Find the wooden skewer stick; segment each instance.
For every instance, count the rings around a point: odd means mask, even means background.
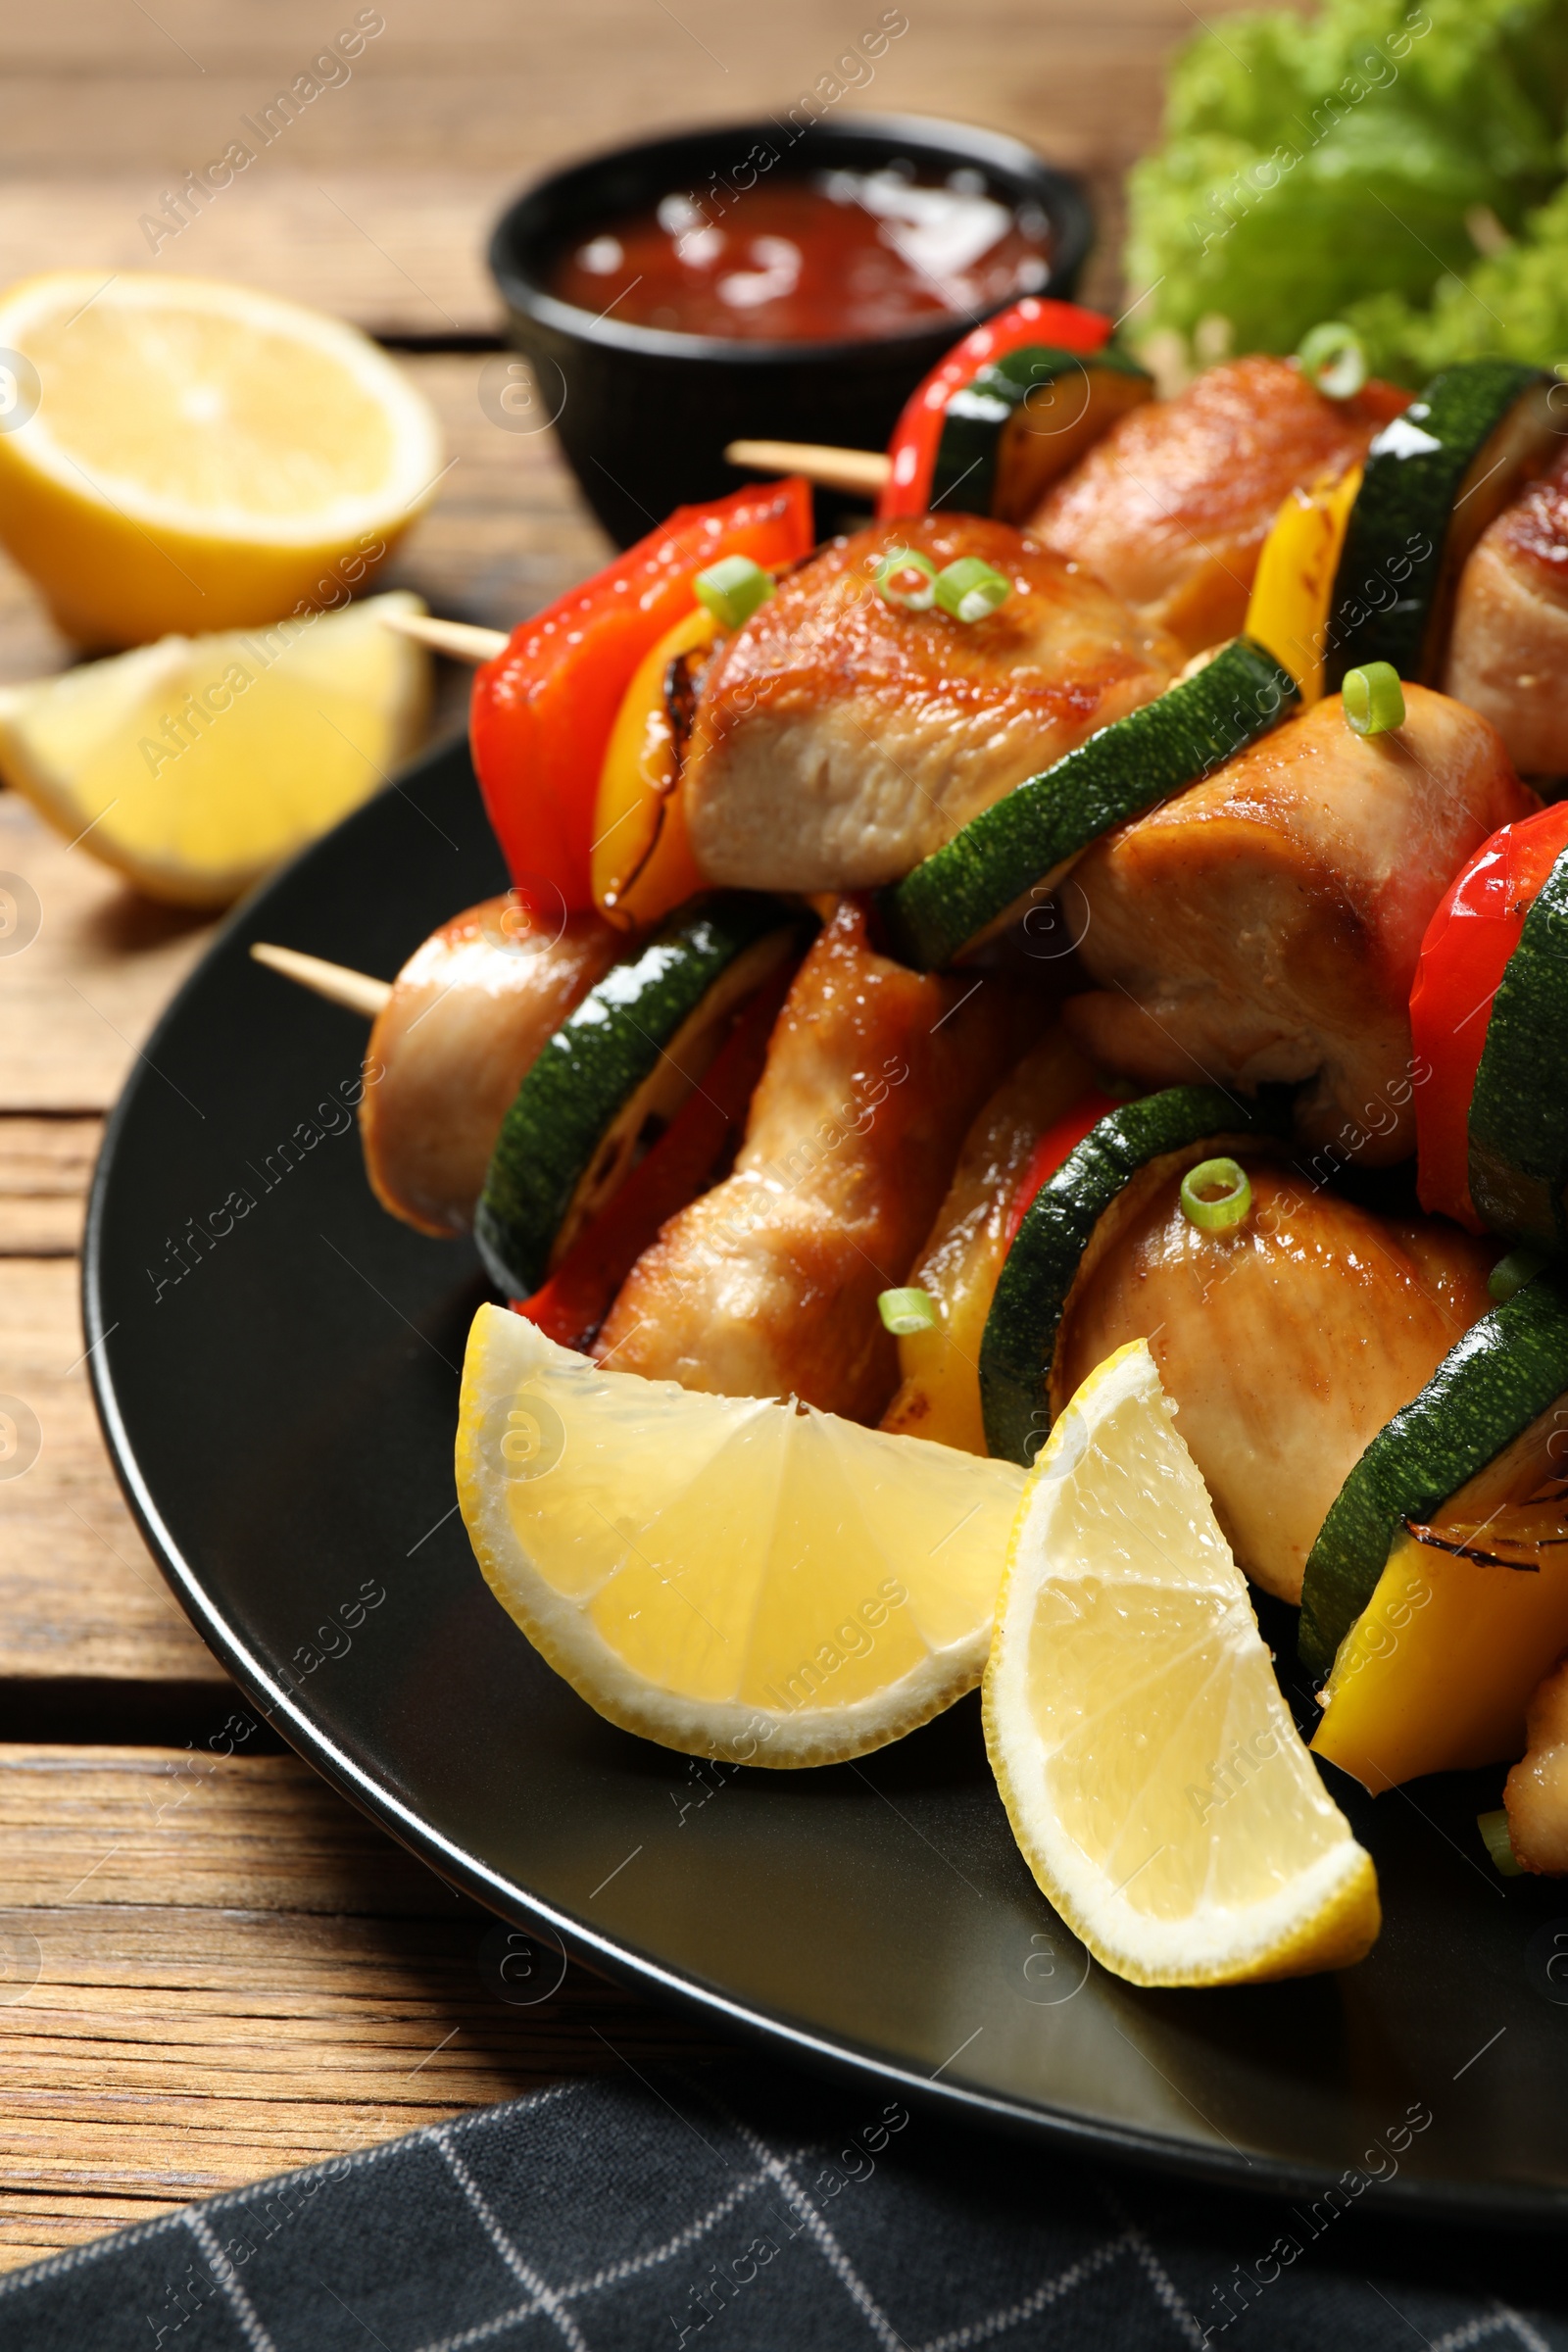
[[[265,943],[253,943],[250,950],[252,959],[308,989],[323,999],[374,1020],[393,994],[393,984],[297,951]]]
[[[773,473],[799,473],[821,487],[873,496],[883,488],[891,476],[892,461],[885,453],[769,440],[737,440],[728,445],[724,453],[727,462],[737,466]]]
[[[382,625],[454,659],[477,665],[503,653],[509,641],[507,633],[425,614],[392,612],[380,614]]]

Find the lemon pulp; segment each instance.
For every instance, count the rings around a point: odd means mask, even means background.
[[[197,634],[270,622],[300,607],[331,606],[372,572],[434,490],[441,468],[439,434],[429,406],[389,358],[355,328],[295,304],[221,282],[122,271],[109,278],[63,270],[21,282],[0,297],[0,347],[17,352],[29,372],[26,412],[0,438],[0,533],[13,557],[39,584],[65,633],[90,647],[143,644],[171,632]]]
[[[1361,1958],[1379,1932],[1375,1872],[1321,1782],[1286,1708],[1241,1577],[1163,1394],[1144,1341],[1111,1355],[1077,1392],[1036,1466],[1019,1512],[986,1682],[987,1743],[1014,1831],[1039,1883],[1088,1947],[1116,1972],[1144,1984],[1215,1984],[1309,1972]]]
[[[64,834],[154,897],[196,906],[222,906],[377,789],[415,750],[422,732],[428,694],[428,656],[383,623],[386,613],[423,611],[419,599],[400,591],[328,614],[308,613],[266,630],[173,639],[0,693],[0,773]]]
[[[458,1490],[476,1553],[494,1592],[544,1654],[602,1714],[671,1747],[782,1766],[842,1760],[898,1738],[976,1685],[984,1663],[1004,1549],[1024,1472],[772,1400],[712,1396],[599,1367],[552,1343],[523,1318],[487,1305],[476,1315],[466,1361],[457,1453]]]

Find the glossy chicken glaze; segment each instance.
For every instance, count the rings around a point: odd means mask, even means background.
[[[405,965],[370,1034],[360,1118],[368,1176],[382,1205],[425,1233],[443,1237],[468,1231],[505,1112],[547,1039],[605,972],[624,943],[595,912],[573,914],[558,938],[537,930],[526,906],[511,893],[459,913],[429,937]]]
[[[1180,665],[1177,649],[1089,574],[1001,522],[960,514],[910,518],[839,539],[783,580],[774,596],[733,638],[703,683],[683,785],[692,849],[709,879],[729,886],[809,891],[865,889],[899,879],[971,817],[1105,725],[1158,695]],[[890,607],[872,581],[882,556],[905,544],[925,554],[938,568],[960,557],[980,557],[1009,579],[1012,593],[999,611],[976,623]]]
[[[1496,726],[1516,765],[1528,775],[1554,776],[1568,771],[1568,448],[1556,464],[1488,526],[1467,561],[1458,589],[1444,690],[1483,713]]]
[[[1075,1287],[1062,1325],[1051,1388],[1054,1413],[1105,1355],[1130,1341],[1147,1337],[1163,1386],[1178,1406],[1178,1427],[1207,1484],[1219,1519],[1241,1564],[1265,1590],[1298,1602],[1306,1556],[1346,1476],[1382,1426],[1423,1387],[1448,1349],[1491,1304],[1485,1282],[1497,1250],[1441,1219],[1392,1222],[1312,1185],[1272,1158],[1243,1152],[1254,1199],[1246,1223],[1217,1235],[1195,1227],[1180,1207],[1181,1167],[1166,1168],[1152,1185],[1132,1188],[1114,1232]]]
[[[1296,1103],[1297,1135],[1307,1147],[1369,1165],[1393,1163],[1414,1149],[1412,1051],[1407,1007],[1422,934],[1454,874],[1491,832],[1535,808],[1489,721],[1443,696],[1408,684],[1404,726],[1373,739],[1351,732],[1336,696],[1275,730],[1201,783],[1100,840],[1075,867],[1070,886],[1081,962],[1102,991],[1070,1002],[1064,1018],[1092,1061],[1151,1087],[1203,1081],[1309,1083]]]
[[[1126,416],[1048,496],[1028,528],[1048,546],[1090,566],[1116,596],[1176,638],[1187,655],[1201,651],[1240,632],[1263,541],[1287,494],[1361,460],[1375,432],[1406,404],[1407,395],[1374,384],[1350,401],[1328,401],[1291,362],[1255,355],[1207,369],[1174,400],[1152,403]]]
[[[799,1398],[856,1420],[876,1421],[899,1377],[895,1344],[878,1319],[877,1294],[902,1284],[942,1200],[969,1120],[1025,1042],[1031,1011],[1009,981],[920,977],[868,946],[863,906],[846,900],[808,951],[783,1006],[732,1175],[669,1221],[625,1283],[594,1348],[603,1363],[714,1394]]]

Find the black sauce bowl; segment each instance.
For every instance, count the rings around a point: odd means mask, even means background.
[[[794,177],[833,169],[869,171],[904,163],[923,178],[965,167],[983,173],[987,192],[1012,207],[1038,205],[1051,224],[1051,277],[1037,292],[1070,298],[1093,239],[1094,219],[1083,184],[1003,134],[922,118],[854,116],[819,120],[796,131],[787,119],[699,129],[622,148],[555,172],[523,193],[499,220],[489,251],[492,270],[508,307],[511,337],[533,370],[538,406],[496,416],[514,430],[553,424],[589,506],[621,547],[641,537],[679,504],[712,500],[749,478],[725,464],[723,448],[736,438],[774,438],[872,449],[883,448],[906,398],[976,319],[945,316],[906,333],[827,343],[760,341],[681,333],[596,318],[547,290],[561,254],[615,217],[639,211],[672,191],[750,183],[771,168]],[[847,518],[846,501],[818,495],[818,524],[835,529]]]

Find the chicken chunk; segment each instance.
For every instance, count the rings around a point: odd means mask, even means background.
[[[1460,577],[1445,678],[1445,691],[1490,718],[1518,768],[1526,775],[1558,776],[1568,772],[1568,450],[1555,465],[1490,524],[1473,549]]]
[[[1374,384],[1349,401],[1329,401],[1291,362],[1257,355],[1225,363],[1202,373],[1178,398],[1142,407],[1119,420],[1046,499],[1028,528],[1045,544],[1089,565],[1117,597],[1175,637],[1188,655],[1219,643],[1241,631],[1262,543],[1287,494],[1361,460],[1375,432],[1405,405],[1407,396]]]
[[[1527,1709],[1527,1753],[1507,1775],[1504,1792],[1510,1841],[1515,1855],[1526,1871],[1543,1875],[1568,1875],[1568,1660],[1563,1660],[1548,1674],[1532,1696]]]
[[[1180,664],[1175,647],[1129,612],[1082,568],[1038,547],[1006,524],[972,515],[913,517],[836,541],[785,579],[706,674],[682,784],[691,839],[700,868],[715,884],[807,891],[863,889],[898,880],[974,815],[1103,726],[1158,695]],[[886,603],[872,580],[881,557],[902,544],[922,552],[939,568],[961,557],[980,557],[1006,576],[1012,593],[990,617],[964,624],[937,609],[915,613]]]
[[[1267,1591],[1298,1602],[1306,1557],[1346,1477],[1377,1431],[1422,1389],[1447,1351],[1492,1303],[1486,1286],[1495,1250],[1438,1218],[1396,1224],[1310,1184],[1276,1160],[1242,1152],[1254,1196],[1245,1223],[1217,1234],[1195,1227],[1180,1206],[1181,1168],[1160,1172],[1152,1184],[1131,1186],[1068,1300],[1053,1382],[1053,1411],[1060,1411],[1081,1380],[1120,1345],[1145,1337],[1239,1563]]]
[[[782,1009],[732,1175],[671,1219],[632,1270],[594,1349],[601,1362],[714,1394],[799,1398],[855,1420],[875,1421],[899,1377],[895,1344],[878,1319],[877,1294],[901,1285],[942,1200],[968,1121],[1021,1044],[1028,1017],[1017,984],[997,976],[920,977],[868,946],[863,905],[846,900],[808,952]]]
[[[1066,1005],[1066,1024],[1095,1064],[1148,1084],[1312,1082],[1297,1103],[1298,1139],[1372,1165],[1396,1161],[1415,1148],[1408,999],[1424,929],[1455,871],[1492,831],[1535,808],[1490,723],[1455,701],[1408,684],[1404,726],[1373,738],[1351,732],[1336,696],[1279,727],[1198,785],[1103,837],[1081,858],[1067,886],[1082,965],[1102,988]]]
[[[592,911],[568,916],[558,938],[540,930],[526,908],[510,893],[458,914],[429,937],[403,968],[370,1035],[360,1117],[368,1176],[383,1207],[425,1233],[444,1237],[468,1231],[503,1117],[545,1041],[611,965],[624,939]]]

